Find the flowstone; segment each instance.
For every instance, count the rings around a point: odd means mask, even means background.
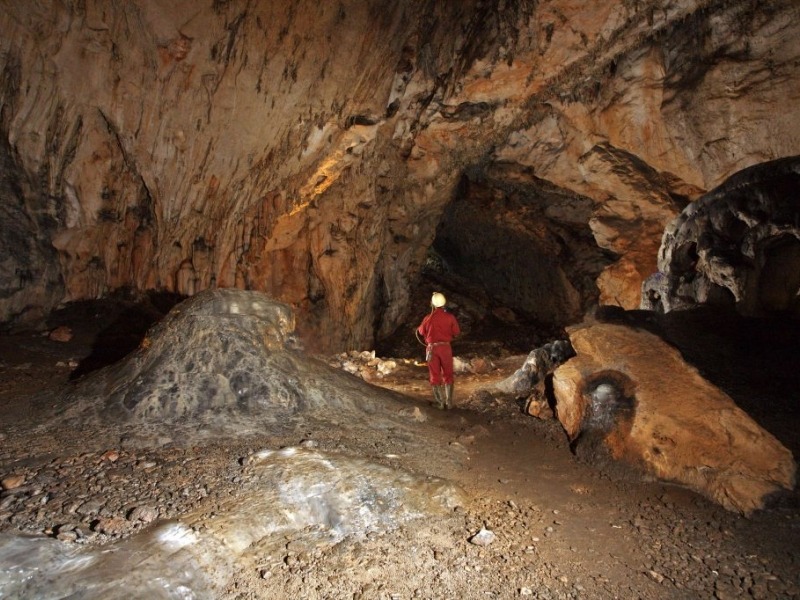
[[[3,535],[0,539],[0,597],[53,600],[74,595],[89,599],[173,599],[182,598],[211,599],[219,597],[235,570],[245,564],[274,559],[278,564],[285,553],[287,537],[304,538],[307,545],[332,545],[347,537],[361,538],[372,532],[389,531],[412,519],[443,514],[465,502],[461,490],[441,479],[416,475],[356,458],[293,447],[277,451],[265,450],[243,459],[241,491],[221,504],[205,505],[175,521],[162,522],[133,537],[113,545],[90,550],[44,537]]]
[[[52,421],[51,426],[60,426],[66,421],[104,425],[115,424],[155,431],[174,439],[182,428],[192,432],[233,433],[276,431],[298,422],[316,419],[335,425],[344,421],[359,421],[376,415],[391,418],[401,406],[394,395],[341,372],[306,354],[299,348],[295,333],[295,321],[291,308],[258,292],[233,289],[218,289],[202,292],[174,307],[166,317],[149,331],[138,349],[119,362],[79,380],[62,405],[68,407]]]

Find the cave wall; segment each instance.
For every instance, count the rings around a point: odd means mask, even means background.
[[[192,294],[213,286],[257,288],[293,305],[320,349],[360,346],[392,331],[405,313],[413,280],[467,165],[513,162],[542,180],[593,200],[588,223],[597,246],[619,257],[596,280],[601,302],[638,306],[640,282],[653,271],[662,230],[685,204],[744,166],[800,152],[800,10],[794,1],[614,1],[595,6],[568,1],[480,0],[446,3],[425,0],[312,2],[306,0],[273,2],[161,0],[0,2],[0,155],[3,222],[0,234],[0,321],[34,319],[62,301],[98,297],[122,287]]]

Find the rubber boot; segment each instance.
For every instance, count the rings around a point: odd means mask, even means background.
[[[441,385],[432,386],[435,404],[438,409],[446,409],[446,393],[445,386]]]
[[[444,408],[449,409],[453,407],[453,392],[454,384],[450,383],[445,385],[444,396]]]

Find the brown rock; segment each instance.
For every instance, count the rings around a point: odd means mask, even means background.
[[[490,360],[483,358],[477,357],[470,360],[470,372],[477,374],[485,374],[490,373],[494,367]]]
[[[129,526],[128,522],[126,520],[119,517],[100,517],[92,528],[99,533],[104,533],[108,535],[112,535],[124,533]]]
[[[116,462],[119,458],[119,451],[112,449],[110,449],[103,454],[101,458],[102,460],[106,460],[110,462]]]
[[[577,356],[558,368],[553,376],[557,415],[572,440],[582,433],[599,433],[613,457],[640,466],[660,479],[679,482],[703,494],[728,509],[745,513],[761,508],[767,495],[782,488],[793,489],[796,465],[789,450],[759,426],[723,392],[700,376],[696,369],[686,364],[677,351],[653,334],[614,324],[581,324],[568,330]]]
[[[546,399],[534,396],[533,395],[529,400],[525,411],[530,415],[543,420],[554,418],[554,413]]]
[[[72,339],[73,335],[71,328],[64,326],[59,326],[50,332],[49,337],[50,340],[61,342],[68,342]]]
[[[15,489],[23,485],[25,481],[25,477],[22,475],[11,475],[0,480],[0,486],[4,490],[10,490]]]
[[[158,518],[158,510],[154,507],[146,506],[138,506],[131,511],[128,516],[128,520],[133,522],[140,521],[146,523],[150,523]]]
[[[178,3],[167,12],[159,2],[143,0],[131,14],[127,3],[106,3],[103,22],[129,26],[99,26],[86,18],[82,3],[45,2],[35,11],[26,2],[8,3],[0,21],[0,68],[15,75],[3,84],[5,136],[15,153],[9,180],[31,182],[7,191],[8,229],[20,247],[4,248],[4,280],[16,282],[0,300],[0,321],[22,314],[44,314],[63,301],[100,297],[110,289],[162,290],[190,295],[211,287],[256,287],[296,307],[315,344],[333,349],[358,345],[395,329],[409,304],[409,282],[420,272],[444,208],[453,198],[467,164],[517,164],[570,198],[581,197],[589,207],[579,211],[562,203],[547,208],[553,220],[539,249],[570,250],[533,263],[558,293],[540,292],[551,314],[572,316],[585,305],[587,291],[575,287],[586,278],[603,300],[635,308],[641,278],[651,274],[663,227],[677,212],[675,197],[688,202],[735,171],[770,157],[798,154],[800,110],[797,61],[800,26],[793,3],[708,3],[680,0],[645,17],[645,8],[629,1],[509,3],[471,36],[463,36],[483,4],[473,0],[437,4],[435,21],[424,18],[418,2],[387,3],[384,18],[378,20],[365,2],[342,0],[340,12],[312,0],[257,2],[236,21],[216,4]],[[575,256],[573,231],[614,258],[610,265],[594,256]],[[290,5],[304,18],[283,23]],[[39,178],[47,165],[59,165],[59,171]],[[374,301],[380,287],[388,305]],[[102,30],[102,43],[86,51]],[[40,208],[41,197],[59,199]],[[215,46],[225,37],[229,52]],[[54,66],[45,78],[41,64]]]

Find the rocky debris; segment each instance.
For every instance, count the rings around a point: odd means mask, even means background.
[[[367,381],[383,378],[397,370],[399,364],[411,364],[415,361],[408,359],[386,359],[376,357],[375,351],[355,351],[343,352],[331,358],[327,363],[332,367],[337,368],[358,376]]]
[[[383,379],[396,372],[398,368],[410,366],[425,366],[415,359],[401,358],[377,358],[373,349],[372,351],[356,351],[344,352],[330,358],[328,362],[329,365],[355,375],[367,381],[374,381]],[[491,359],[484,357],[475,357],[468,359],[454,355],[453,360],[454,374],[464,374],[468,373],[485,375],[491,373],[496,367]]]
[[[0,596],[53,598],[67,596],[82,588],[86,597],[104,598],[113,587],[116,597],[167,597],[179,590],[197,597],[217,597],[233,575],[235,566],[245,560],[270,561],[272,552],[283,554],[283,562],[296,570],[309,560],[308,547],[333,545],[348,537],[361,538],[370,533],[390,531],[414,519],[443,515],[464,504],[463,492],[452,484],[437,478],[419,476],[358,458],[324,453],[314,449],[293,447],[258,452],[236,461],[236,493],[208,499],[181,516],[180,521],[164,521],[113,546],[113,551],[89,549],[77,552],[50,544],[46,539],[0,535]],[[107,514],[92,522],[91,528],[100,535],[113,535],[125,528],[122,517]],[[128,520],[149,523],[162,516],[158,510],[146,505],[134,507]],[[56,536],[63,541],[76,541],[84,535],[82,527],[71,525],[58,526]],[[92,508],[84,512],[94,514],[108,502],[99,498],[90,501]],[[47,576],[55,571],[60,575],[54,582]],[[297,542],[286,543],[287,537],[297,537]],[[135,556],[137,569],[130,569]],[[43,546],[50,555],[41,555]]]
[[[800,315],[800,209],[795,191],[800,187],[800,157],[795,156],[764,163],[741,171],[710,192],[691,204],[666,228],[659,251],[658,272],[650,276],[642,286],[641,308],[665,312],[693,307],[698,304],[735,305],[742,315],[761,315],[773,313]]]
[[[24,484],[0,493],[0,528],[12,527],[25,532],[49,535],[69,541],[105,543],[129,535],[158,518],[172,518],[188,511],[209,495],[226,494],[229,490],[224,482],[232,480],[235,464],[227,464],[224,455],[204,457],[203,452],[190,448],[171,447],[159,450],[125,451],[117,450],[71,456],[67,455],[28,466],[19,477],[24,477]],[[107,457],[111,451],[118,457],[113,463]]]
[[[796,465],[789,450],[758,425],[725,394],[683,361],[679,352],[652,333],[616,324],[588,322],[568,329],[577,356],[555,370],[553,382],[558,417],[574,444],[591,446],[595,451],[604,449],[612,458],[641,467],[658,478],[686,485],[731,510],[749,513],[764,506],[765,499],[775,492],[794,489]]]

